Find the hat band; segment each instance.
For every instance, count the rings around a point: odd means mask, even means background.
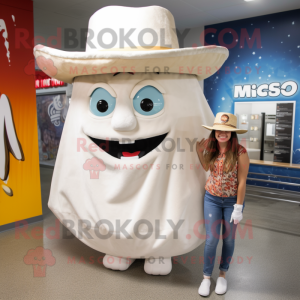
[[[117,48],[105,49],[100,49],[97,51],[141,51],[158,50],[169,50],[173,49],[173,48],[158,46],[149,46],[141,47],[143,46],[138,46],[134,48],[132,47]]]
[[[214,123],[213,126],[216,125],[228,126],[231,127],[236,128],[236,126],[228,124],[216,123]]]

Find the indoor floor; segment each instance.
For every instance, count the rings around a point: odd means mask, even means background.
[[[58,238],[50,239],[45,236],[40,240],[37,228],[33,234],[36,238],[32,237],[32,228],[43,227],[45,231],[50,227],[55,225],[55,217],[47,206],[50,184],[53,170],[48,168],[41,168],[41,180],[44,220],[30,225],[26,231],[27,235],[16,236],[15,229],[0,233],[0,283],[0,299],[112,299],[132,300],[149,299],[201,299],[197,291],[202,279],[202,270],[203,266],[199,261],[199,257],[203,256],[204,248],[204,243],[192,252],[178,257],[171,273],[166,276],[151,276],[146,274],[143,269],[144,260],[137,260],[127,271],[121,272],[107,269],[101,264],[103,254],[91,249],[76,238],[67,239]],[[299,299],[300,291],[299,277],[300,261],[300,204],[258,198],[254,196],[247,196],[241,229],[247,221],[252,223],[244,237],[240,233],[236,237],[236,246],[232,264],[227,274],[228,290],[226,294],[221,296],[216,295],[214,291],[215,284],[218,274],[218,266],[217,261],[214,269],[210,296],[206,299],[222,299],[239,300],[268,299],[273,300],[280,299]],[[43,278],[37,269],[34,277],[33,265],[24,263],[24,258],[30,249],[35,249],[38,245],[51,250],[55,260],[55,265],[48,264]],[[217,257],[221,252],[221,242],[217,250]],[[251,229],[253,234],[251,238]]]

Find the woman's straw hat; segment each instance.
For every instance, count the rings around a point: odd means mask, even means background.
[[[213,126],[212,127],[204,125],[201,125],[205,128],[211,130],[229,131],[233,131],[237,133],[238,134],[242,134],[247,132],[247,130],[239,129],[237,127],[237,117],[234,115],[229,113],[223,112],[221,112],[216,115]]]

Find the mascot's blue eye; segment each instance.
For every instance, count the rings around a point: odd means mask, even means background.
[[[163,109],[164,105],[164,100],[163,96],[155,87],[151,86],[146,86],[144,87],[138,91],[134,97],[133,102],[134,109],[140,114],[148,116],[153,115],[159,112]]]
[[[106,116],[110,114],[114,109],[116,104],[116,98],[112,96],[111,95],[110,93],[103,88],[96,88],[98,89],[94,90],[91,96],[90,103],[90,110],[94,115],[99,116]]]

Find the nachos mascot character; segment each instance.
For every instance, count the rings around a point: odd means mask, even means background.
[[[54,171],[50,194],[49,207],[60,221],[66,226],[85,244],[105,254],[103,261],[105,267],[116,270],[125,270],[138,258],[145,258],[144,271],[149,274],[162,275],[170,274],[172,267],[171,258],[191,251],[205,241],[199,237],[204,236],[203,207],[204,188],[207,176],[200,166],[196,151],[196,140],[206,135],[205,129],[200,125],[213,122],[214,118],[198,82],[212,75],[222,66],[229,54],[226,48],[213,46],[194,48],[179,48],[173,15],[167,10],[158,6],[134,8],[129,7],[109,6],[99,10],[89,19],[89,32],[85,52],[67,52],[38,45],[33,49],[39,67],[48,75],[58,80],[73,84],[72,99],[64,127]]]

